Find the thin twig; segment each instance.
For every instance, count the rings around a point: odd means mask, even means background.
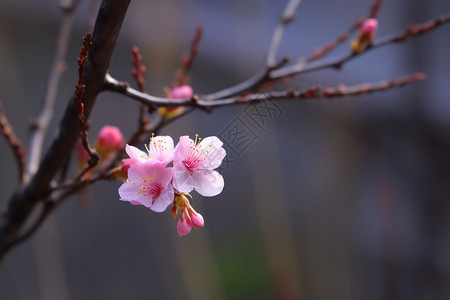
[[[381,0],[374,0],[374,2],[372,3],[370,12],[368,16],[368,18],[377,18],[379,10],[381,6],[383,1]]]
[[[301,1],[302,0],[289,0],[283,13],[280,19],[280,22],[274,33],[268,52],[266,65],[263,69],[259,71],[246,81],[214,93],[203,96],[204,100],[208,100],[210,101],[218,99],[226,98],[241,94],[244,92],[257,90],[259,86],[264,85],[269,78],[269,73],[273,70],[280,68],[290,61],[287,57],[282,58],[278,63],[276,57],[277,51],[287,25],[295,19],[296,11]]]
[[[310,87],[303,91],[275,91],[249,95],[242,97],[237,97],[226,99],[222,99],[209,103],[213,107],[219,107],[258,101],[296,99],[316,99],[329,98],[327,99],[340,98],[350,96],[355,96],[388,90],[388,89],[401,87],[408,84],[425,80],[426,76],[422,73],[416,73],[402,77],[378,83],[368,83],[352,86],[339,85],[338,87],[329,87],[325,88],[317,87]]]
[[[21,184],[24,180],[25,173],[26,155],[26,151],[21,141],[17,137],[12,127],[8,121],[4,113],[3,108],[0,102],[0,130],[2,134],[5,138],[13,153],[18,167],[18,171],[19,181]]]
[[[189,78],[188,74],[192,67],[198,52],[199,48],[200,41],[202,37],[203,33],[203,28],[200,24],[199,26],[197,26],[193,37],[189,54],[183,55],[181,63],[181,68],[177,72],[176,81],[176,85],[180,86],[184,85],[189,84]]]
[[[273,35],[272,41],[270,45],[269,50],[267,57],[267,66],[270,68],[276,67],[277,63],[276,56],[285,30],[289,23],[291,23],[295,18],[297,9],[301,2],[301,0],[290,0],[287,5],[282,15],[281,16],[280,21]]]
[[[169,98],[152,96],[152,95],[144,93],[130,87],[129,83],[119,81],[113,78],[111,75],[107,74],[105,78],[103,89],[120,93],[125,95],[133,99],[139,100],[140,102],[144,103],[150,107],[155,106],[178,106],[193,102],[193,99],[173,99]]]
[[[306,63],[321,59],[347,40],[352,33],[356,31],[359,28],[361,21],[360,19],[353,24],[346,30],[340,34],[337,38],[328,42],[324,45],[322,47],[316,48],[310,56],[306,59]]]
[[[133,66],[132,71],[132,75],[135,80],[139,90],[142,92],[145,90],[145,81],[144,77],[146,73],[146,66],[142,64],[143,58],[139,48],[137,47],[133,47],[132,52],[132,62]]]
[[[78,59],[78,66],[79,64],[78,73],[78,81],[75,86],[75,100],[78,106],[78,118],[80,122],[80,126],[81,130],[80,135],[82,144],[84,148],[89,155],[88,166],[82,173],[83,174],[93,167],[98,163],[99,157],[94,150],[90,145],[88,141],[88,134],[86,128],[85,120],[86,116],[85,117],[83,98],[86,86],[83,82],[83,77],[85,73],[85,68],[88,57],[88,52],[92,45],[92,38],[89,32],[83,39],[83,46]]]
[[[245,92],[257,91],[261,87],[271,80],[269,76],[270,72],[279,68],[283,66],[289,62],[289,58],[285,57],[275,67],[271,68],[266,67],[257,73],[247,80],[236,85],[207,95],[202,95],[202,99],[206,101],[213,101],[217,99],[229,98],[229,97],[241,94]]]
[[[138,87],[139,91],[144,92],[145,90],[145,82],[144,78],[146,71],[146,67],[142,64],[143,58],[138,47],[134,47],[132,50],[132,65],[133,63],[132,74]],[[132,145],[136,143],[140,140],[141,135],[145,132],[145,128],[148,123],[150,119],[146,118],[146,114],[147,106],[141,103],[139,107],[139,116],[137,129],[131,137],[127,143]]]
[[[361,25],[364,19],[371,18],[376,18],[382,3],[382,0],[374,0],[371,6],[369,13],[366,17],[362,17],[351,25],[347,30],[343,32],[335,39],[328,42],[323,46],[315,49],[312,55],[311,54],[305,62],[311,62],[322,58],[328,54],[333,50],[346,41],[352,33],[354,33]]]
[[[65,70],[65,59],[68,47],[69,39],[73,24],[73,15],[80,1],[81,0],[63,1],[61,5],[63,16],[59,33],[57,38],[56,51],[45,94],[42,110],[39,116],[32,124],[30,133],[29,152],[27,170],[28,175],[34,174],[37,170],[41,156],[43,145],[43,143],[47,129],[53,115],[53,109],[58,89],[60,79],[62,74]]]
[[[340,69],[345,63],[358,56],[371,50],[390,44],[404,42],[414,37],[421,35],[449,22],[450,20],[450,14],[448,15],[442,16],[434,20],[416,25],[410,25],[406,31],[387,37],[379,39],[375,41],[363,51],[357,54],[353,52],[339,58],[335,58],[325,61],[306,63],[301,63],[285,67],[271,72],[269,77],[273,80],[278,80],[283,78],[318,70],[328,68],[333,68]]]

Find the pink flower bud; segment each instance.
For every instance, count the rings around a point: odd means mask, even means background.
[[[183,218],[181,217],[178,222],[177,225],[177,231],[180,237],[181,236],[188,234],[191,231],[192,225],[188,222],[187,218]]]
[[[137,48],[136,46],[132,48],[132,52],[134,56],[138,56],[140,52],[138,46]]]
[[[373,38],[376,32],[378,27],[378,23],[377,19],[371,18],[369,18],[364,21],[361,27],[361,30],[363,34],[372,38]]]
[[[204,226],[204,220],[201,214],[200,214],[196,212],[192,209],[190,214],[192,225],[195,227],[193,228],[202,227]]]
[[[118,127],[112,126],[104,126],[99,133],[97,137],[97,141],[96,145],[97,149],[100,153],[105,154],[110,152],[114,150],[118,150],[122,148],[123,136]]]
[[[357,38],[351,42],[351,47],[354,53],[358,54],[362,52],[368,48],[371,44],[373,39],[375,36],[377,30],[378,24],[378,23],[377,19],[373,18],[369,18],[364,21],[361,26]]]
[[[192,98],[193,94],[193,92],[192,88],[188,85],[181,85],[183,86],[179,86],[172,89],[170,93],[170,98],[177,99],[188,99]]]

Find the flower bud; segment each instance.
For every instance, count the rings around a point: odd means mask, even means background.
[[[371,18],[364,21],[361,27],[362,34],[372,38],[374,37],[378,27],[378,23],[377,19]]]
[[[182,100],[183,99],[188,99],[192,98],[193,94],[193,92],[192,88],[188,85],[181,85],[183,86],[179,86],[175,87],[171,90],[166,91],[166,93],[169,98]],[[162,107],[158,108],[158,111],[162,117],[166,119],[170,119],[178,116],[184,112],[185,108],[182,106],[177,106],[175,107]]]
[[[112,126],[104,126],[98,134],[96,144],[96,148],[100,153],[104,155],[112,151],[121,149],[123,142],[123,136],[118,127]]]
[[[202,216],[202,215],[196,212],[192,209],[190,214],[192,225],[195,227],[193,228],[202,227],[204,226],[204,220]]]
[[[193,94],[193,92],[192,88],[188,85],[184,85],[176,87],[175,87],[171,90],[170,94],[170,98],[177,99],[188,99],[192,98]]]
[[[374,38],[378,27],[378,23],[377,19],[373,18],[369,18],[364,21],[361,26],[358,35],[357,39],[353,40],[351,44],[351,47],[354,53],[358,54],[365,50],[371,43],[373,39]]]
[[[178,222],[177,225],[177,231],[179,235],[180,236],[187,235],[191,230],[192,226],[187,219],[188,218],[181,217]]]

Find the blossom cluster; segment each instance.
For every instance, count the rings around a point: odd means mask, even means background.
[[[224,184],[223,177],[215,169],[220,166],[226,154],[222,146],[223,144],[217,137],[213,136],[201,139],[196,135],[195,141],[186,136],[182,136],[175,148],[171,136],[155,136],[151,138],[145,152],[127,144],[125,150],[130,158],[122,160],[122,170],[127,173],[127,179],[119,189],[120,200],[129,202],[134,205],[142,205],[155,212],[164,212],[169,205],[173,204],[172,212],[175,217],[179,209],[180,215],[177,227],[178,234],[181,236],[189,233],[192,227],[203,227],[204,223],[203,217],[192,208],[187,197],[194,190],[203,196],[216,196],[223,190]]]

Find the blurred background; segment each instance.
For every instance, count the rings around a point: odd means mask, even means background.
[[[101,182],[84,191],[82,197],[73,196],[52,215],[32,238],[12,251],[0,267],[0,299],[450,299],[450,38],[450,26],[445,26],[407,43],[383,47],[350,62],[340,71],[328,70],[303,75],[276,88],[302,88],[312,85],[328,86],[374,82],[418,71],[426,72],[429,78],[424,82],[385,92],[343,99],[327,100],[266,102],[264,119],[253,114],[255,107],[240,106],[217,109],[210,114],[196,111],[164,128],[160,133],[177,139],[182,135],[218,136],[226,142],[228,156],[221,169],[226,189],[218,196],[210,198],[195,197],[194,208],[205,216],[206,227],[179,238],[170,210],[159,214],[119,201],[117,192],[120,182]],[[155,95],[163,95],[163,88],[171,84],[183,53],[188,52],[196,25],[203,24],[205,31],[192,73],[192,86],[197,94],[213,92],[247,79],[262,68],[274,28],[287,1],[245,0],[132,1],[111,63],[110,72],[116,78],[131,82],[131,47],[140,46],[148,70],[146,90]],[[26,142],[29,121],[39,113],[53,59],[61,14],[57,1],[0,0],[0,100],[19,137]],[[314,1],[303,0],[296,20],[287,30],[278,54],[297,60],[338,35],[370,8],[370,0]],[[386,0],[379,14],[378,37],[402,31],[411,23],[419,23],[450,12],[450,1]],[[106,124],[119,126],[126,137],[135,130],[138,106],[134,101],[106,91],[99,98],[91,116],[91,139]],[[67,58],[67,66],[58,91],[55,119],[49,131],[49,140],[73,91],[76,78],[76,59],[95,2],[84,0],[77,11]],[[16,167],[6,141],[0,138],[0,205],[3,210],[17,183]],[[235,144],[226,133],[237,126],[247,129],[246,144]],[[347,42],[330,56],[347,53],[349,47]]]

